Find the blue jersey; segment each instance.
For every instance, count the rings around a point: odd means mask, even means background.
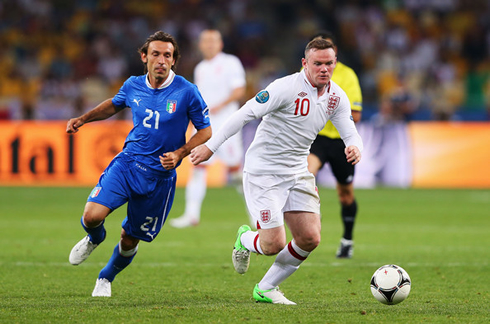
[[[133,157],[139,162],[154,170],[165,172],[166,171],[160,163],[159,156],[166,152],[172,152],[183,146],[186,142],[185,134],[190,120],[197,130],[210,126],[207,106],[196,86],[180,76],[176,75],[171,71],[166,82],[158,89],[153,89],[147,80],[147,75],[133,76],[126,80],[116,96],[112,99],[112,103],[119,108],[128,107],[132,109],[132,117],[134,126],[126,138],[123,150],[124,153]]]

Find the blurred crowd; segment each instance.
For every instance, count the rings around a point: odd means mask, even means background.
[[[124,1],[108,0],[1,0],[0,5],[0,119],[68,119],[89,109],[99,102],[114,95],[127,77],[144,73],[137,49],[149,35],[159,29],[177,37],[183,55],[176,72],[192,81],[193,68],[201,58],[197,49],[198,35],[203,28],[213,27],[219,29],[224,37],[225,51],[238,56],[246,69],[249,98],[275,78],[300,70],[303,49],[312,35],[321,30],[331,30],[338,36],[339,59],[358,72],[363,93],[366,119],[371,115],[379,121],[424,119],[433,120],[490,120],[490,0],[385,0],[373,1],[351,0],[338,1],[328,0],[128,0]]]

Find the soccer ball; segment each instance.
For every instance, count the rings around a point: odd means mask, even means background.
[[[408,297],[411,287],[411,280],[407,272],[402,268],[396,265],[390,264],[392,265],[385,265],[376,270],[371,279],[370,285],[373,296],[380,302],[388,305],[392,305],[400,303]]]

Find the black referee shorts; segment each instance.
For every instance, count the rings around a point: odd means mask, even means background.
[[[332,139],[328,137],[320,135],[317,136],[310,149],[310,153],[315,155],[321,160],[321,168],[325,163],[329,163],[334,176],[339,184],[348,184],[352,183],[355,171],[355,166],[347,162],[346,156],[344,151],[345,149],[345,145],[342,139]]]

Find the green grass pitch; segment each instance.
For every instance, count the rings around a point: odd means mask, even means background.
[[[341,235],[339,209],[335,192],[330,189],[321,189],[322,209],[322,242],[296,273],[281,285],[281,289],[297,306],[257,304],[252,300],[252,290],[273,261],[274,257],[252,256],[249,271],[244,275],[235,274],[231,261],[231,252],[237,228],[248,221],[243,201],[233,188],[209,189],[203,208],[202,222],[199,226],[180,230],[166,225],[153,244],[142,243],[134,262],[117,277],[112,286],[113,298],[92,298],[91,293],[99,271],[105,265],[119,237],[121,222],[125,215],[125,206],[114,212],[106,221],[108,236],[105,242],[97,248],[86,262],[78,266],[68,264],[68,255],[73,245],[84,236],[79,221],[90,188],[44,188],[2,187],[0,191],[0,323],[489,323],[490,309],[490,190],[409,190],[381,188],[373,190],[356,190],[359,212],[355,232],[355,250],[353,260],[337,260],[334,255]],[[407,300],[397,305],[389,306],[381,304],[372,297],[369,286],[370,277],[379,266],[392,263],[405,267],[412,280],[412,290]],[[184,205],[184,189],[178,189],[170,218],[180,216]]]

